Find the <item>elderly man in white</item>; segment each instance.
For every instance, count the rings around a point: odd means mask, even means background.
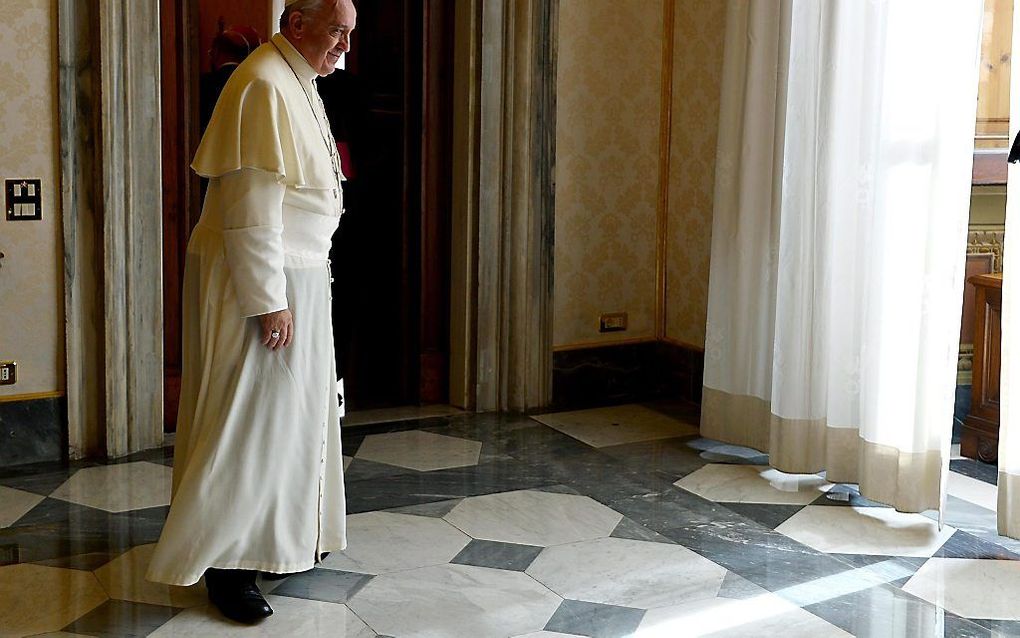
[[[346,546],[344,489],[340,437],[340,409],[331,323],[330,275],[327,254],[342,211],[340,159],[314,80],[333,72],[355,26],[356,12],[350,0],[287,0],[280,31],[238,67],[222,92],[193,164],[194,171],[211,179],[202,214],[188,246],[184,287],[184,365],[170,512],[149,567],[148,580],[190,586],[204,575],[211,600],[229,619],[252,623],[273,613],[256,584],[257,571],[280,574],[309,570],[326,552]]]

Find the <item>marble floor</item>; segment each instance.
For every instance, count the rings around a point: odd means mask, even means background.
[[[262,585],[276,613],[256,628],[232,624],[208,606],[203,587],[165,587],[142,578],[167,511],[173,455],[169,447],[109,463],[79,463],[0,470],[0,636],[290,636],[484,638],[753,636],[794,638],[920,636],[1020,636],[1020,543],[995,535],[994,468],[954,459],[946,524],[940,530],[934,513],[903,514],[861,497],[854,485],[832,485],[819,475],[788,475],[767,468],[768,459],[758,452],[699,438],[695,406],[656,402],[530,417],[462,414],[403,414],[400,420],[344,428],[350,547],[308,572]]]

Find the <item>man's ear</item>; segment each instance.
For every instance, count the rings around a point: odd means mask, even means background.
[[[303,30],[305,26],[305,21],[302,13],[295,11],[288,17],[288,25],[292,34],[297,38],[301,38],[303,34]]]

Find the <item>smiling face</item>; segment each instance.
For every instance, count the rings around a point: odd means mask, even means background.
[[[350,0],[326,0],[322,9],[312,12],[293,12],[289,17],[285,34],[295,47],[321,77],[333,72],[342,54],[350,50],[350,34],[354,30],[356,21],[356,10]]]

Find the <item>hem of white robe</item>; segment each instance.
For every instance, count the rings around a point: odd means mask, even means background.
[[[164,575],[148,573],[145,578],[151,582],[176,586],[190,586],[196,584],[203,576],[207,569],[223,569],[248,570],[279,574],[296,573],[312,569],[320,561],[312,560],[289,564],[273,564],[256,561],[238,561],[230,563],[213,564],[205,567],[198,573]],[[320,553],[339,551],[346,549],[346,543],[340,543],[339,546],[320,549]]]

